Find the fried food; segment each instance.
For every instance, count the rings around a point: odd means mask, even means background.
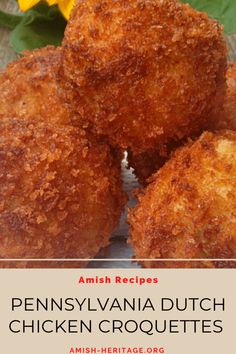
[[[183,143],[182,141],[170,144],[162,151],[164,152],[159,152],[158,149],[153,149],[148,151],[141,154],[134,154],[130,150],[129,157],[129,166],[133,168],[135,174],[142,185],[146,185],[149,177],[159,169],[170,157],[172,152]],[[236,130],[236,62],[229,63],[226,75],[227,83],[227,91],[224,102],[220,111],[215,112],[215,118],[210,119],[207,129],[212,131],[225,129]]]
[[[154,148],[162,150],[164,145],[201,132],[210,119],[212,111],[222,104],[225,91],[226,47],[222,32],[222,28],[216,21],[186,5],[173,0],[115,0],[78,0],[73,11],[65,33],[64,46],[64,67],[66,76],[76,84],[79,89],[82,106],[80,112],[84,125],[89,127],[99,135],[106,136],[112,146],[131,150],[133,154],[140,154]]]
[[[236,130],[236,62],[235,62],[228,64],[228,69],[226,74],[227,84],[227,92],[223,108],[223,110],[220,114],[216,116],[215,124],[212,126],[216,129],[227,129]]]
[[[126,199],[121,189],[120,172],[120,165],[109,147],[79,127],[77,113],[73,106],[74,92],[61,76],[61,49],[50,47],[33,52],[11,64],[0,76],[0,122],[1,126],[0,145],[0,250],[0,259],[30,258],[77,258],[88,259],[96,255],[98,251],[109,243],[109,237],[119,220]],[[17,265],[27,267],[33,264],[25,262]],[[45,263],[36,262],[38,267],[43,267]],[[87,263],[81,262],[78,266],[84,267]],[[4,262],[3,266],[11,266],[11,263]]]
[[[236,259],[236,132],[230,131],[222,131],[217,133],[206,132],[197,140],[177,150],[174,155],[152,178],[152,182],[139,198],[139,203],[134,209],[130,211],[129,220],[131,227],[131,241],[135,251],[136,259]],[[190,261],[181,262],[151,261],[146,260],[142,262],[145,267],[236,267],[236,262]]]

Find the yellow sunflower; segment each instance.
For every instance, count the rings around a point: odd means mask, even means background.
[[[43,0],[45,1],[51,6],[57,4],[60,10],[66,19],[68,20],[69,18],[70,13],[74,5],[75,0]],[[28,10],[34,6],[42,0],[18,0],[19,5],[20,9],[24,12]]]

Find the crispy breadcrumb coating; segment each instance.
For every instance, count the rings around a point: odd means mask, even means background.
[[[133,154],[131,150],[129,153],[129,166],[133,168],[134,172],[141,184],[146,185],[149,177],[159,169],[167,160],[175,149],[184,142],[177,142],[174,144],[172,143],[165,147],[161,153],[158,149],[153,149],[143,153],[139,154]],[[222,110],[214,113],[216,114],[215,118],[209,121],[209,126],[206,128],[214,131],[224,129],[236,130],[236,62],[228,64],[228,69],[226,74],[227,84],[227,91],[224,102],[224,105],[222,105]]]
[[[214,134],[209,132],[204,133],[199,139],[176,151],[174,155],[152,178],[152,182],[140,198],[137,206],[130,212],[129,221],[131,228],[131,241],[135,251],[136,259],[167,259],[171,258],[180,259],[236,259],[236,132],[230,131],[222,131]],[[236,262],[183,262],[171,262],[143,261],[145,267],[226,267],[236,266]]]
[[[236,61],[234,62],[233,62],[228,65],[228,69],[226,74],[227,84],[227,92],[222,112],[216,116],[216,119],[214,125],[213,123],[213,128],[218,129],[227,129],[236,130]]]
[[[74,94],[61,76],[61,49],[49,47],[34,52],[11,64],[0,76],[0,123],[1,127],[0,144],[0,258],[90,258],[96,255],[98,251],[109,243],[109,237],[119,220],[125,202],[125,198],[121,188],[120,173],[120,165],[108,146],[78,127],[78,118],[73,106]],[[17,265],[27,267],[33,264],[25,262]],[[37,267],[43,267],[44,263],[38,262]],[[83,267],[86,263],[76,263]],[[3,266],[12,266],[5,262]]]
[[[77,84],[83,104],[80,113],[85,125],[89,125],[92,130],[101,135],[107,137],[114,147],[129,148],[135,155],[157,147],[160,151],[166,143],[201,132],[214,109],[222,103],[225,90],[226,46],[222,33],[222,28],[216,21],[186,5],[173,0],[78,0],[66,29],[64,43],[64,67],[67,77]]]

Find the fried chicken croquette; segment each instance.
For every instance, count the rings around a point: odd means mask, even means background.
[[[71,98],[73,94],[61,78],[61,49],[51,47],[35,51],[10,65],[0,76],[0,122],[1,126],[0,145],[0,258],[14,259],[25,258],[31,259],[74,258],[88,259],[96,255],[98,251],[109,243],[109,237],[119,220],[125,201],[125,197],[122,191],[120,177],[120,164],[106,144],[96,139],[92,135],[78,127],[78,118],[74,110]],[[33,264],[25,262],[18,265],[26,267]],[[83,267],[87,263],[81,262],[76,265]],[[44,263],[37,262],[38,267],[43,267]],[[5,262],[4,266],[12,265]]]
[[[63,44],[64,50],[64,67],[66,76],[78,86],[83,103],[80,112],[82,121],[98,134],[107,137],[112,146],[131,150],[135,155],[157,147],[159,151],[171,141],[202,132],[203,127],[210,118],[212,111],[222,104],[225,91],[226,47],[221,28],[217,21],[209,18],[207,14],[201,13],[193,9],[188,5],[172,0],[163,1],[159,0],[78,0],[75,6],[67,27]]]
[[[158,149],[153,149],[140,154],[134,154],[130,150],[129,157],[129,166],[133,168],[136,176],[142,185],[146,185],[150,176],[158,170],[170,157],[172,152],[184,142],[182,141],[170,144],[163,149],[163,152],[158,151]],[[227,90],[223,105],[221,110],[215,113],[216,115],[215,120],[213,117],[209,122],[209,126],[206,127],[207,129],[212,131],[225,129],[236,130],[236,62],[232,62],[234,63],[229,63],[228,68],[226,75],[227,83]]]
[[[177,150],[174,155],[152,178],[152,182],[139,198],[139,203],[134,209],[130,211],[129,220],[131,227],[131,241],[135,251],[136,259],[205,259],[207,262],[187,261],[183,262],[147,261],[142,262],[145,267],[229,267],[236,267],[236,262],[232,261],[227,263],[223,261],[207,261],[209,259],[236,259],[236,132],[230,131],[223,131],[216,133],[206,132],[197,140]]]

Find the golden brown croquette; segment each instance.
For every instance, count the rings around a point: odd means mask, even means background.
[[[64,50],[63,62],[66,76],[78,86],[81,105],[80,114],[85,126],[89,126],[97,134],[107,138],[112,146],[131,150],[133,154],[139,154],[154,148],[160,150],[171,141],[178,141],[182,138],[201,133],[211,116],[211,112],[222,104],[225,90],[226,48],[221,27],[217,21],[209,18],[207,14],[201,13],[186,5],[173,0],[79,0],[76,4],[67,27],[63,44]]]
[[[230,131],[224,131],[216,133],[206,132],[197,140],[177,150],[174,155],[152,178],[152,182],[140,197],[138,205],[130,211],[129,222],[131,226],[130,238],[135,251],[136,259],[167,259],[231,259],[236,258],[236,132]],[[227,263],[221,262],[172,262],[144,261],[144,267],[206,267],[236,266],[236,262]]]
[[[109,243],[110,234],[117,224],[126,199],[122,191],[120,177],[120,164],[109,147],[105,143],[98,140],[91,134],[78,127],[78,117],[72,103],[74,93],[61,77],[61,49],[49,47],[31,53],[11,64],[0,76],[0,124],[1,128],[0,151],[0,258],[91,258],[103,247]],[[18,265],[28,266],[32,264],[25,262]],[[45,264],[37,263],[41,268]],[[80,263],[81,267],[87,263]]]

